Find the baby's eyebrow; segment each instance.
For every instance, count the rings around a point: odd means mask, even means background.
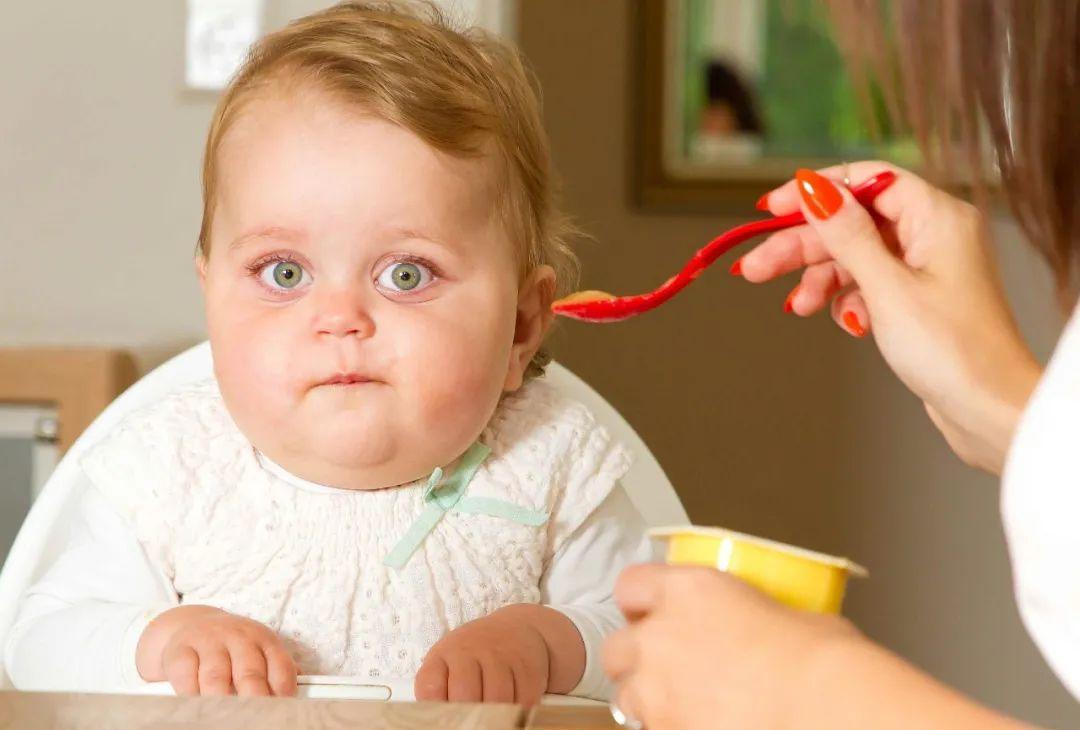
[[[277,226],[270,226],[259,228],[241,235],[228,244],[229,251],[235,250],[252,240],[260,238],[269,238],[280,239],[294,242],[302,240],[306,237],[303,232],[295,229]]]
[[[449,250],[454,250],[458,247],[451,242],[439,236],[427,231],[411,226],[394,226],[389,229],[391,233],[396,240],[423,240]]]

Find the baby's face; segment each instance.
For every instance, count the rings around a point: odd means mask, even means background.
[[[217,377],[232,418],[256,447],[291,472],[309,480],[354,489],[382,488],[419,478],[459,456],[483,430],[504,390],[515,389],[551,318],[544,312],[553,275],[546,268],[520,286],[514,248],[497,213],[496,176],[490,159],[461,159],[440,153],[404,129],[366,115],[316,91],[253,100],[225,136],[218,155],[218,198],[208,259],[198,259]]]

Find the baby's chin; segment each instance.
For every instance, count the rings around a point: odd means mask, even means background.
[[[271,445],[259,450],[291,474],[304,480],[331,487],[354,490],[377,490],[409,483],[427,475],[427,468],[418,464],[411,464],[409,458],[402,459],[398,451],[363,443],[338,441],[335,436],[328,436],[299,450]]]
[[[366,394],[362,397],[351,392],[310,395],[291,408],[277,410],[277,418],[253,417],[236,420],[254,447],[291,474],[305,480],[332,487],[355,490],[375,490],[407,484],[427,478],[437,466],[447,466],[469,447],[490,414],[474,413],[460,406],[451,414],[423,411],[422,404]]]
[[[316,428],[296,428],[265,435],[262,446],[253,439],[253,445],[277,464],[299,478],[327,486],[355,490],[377,490],[409,483],[427,477],[441,457],[416,448],[417,442],[399,435],[400,430],[384,422],[372,422],[364,418],[344,418],[339,415],[322,419]]]
[[[354,474],[347,484],[331,483],[331,486],[343,486],[349,488],[378,489],[417,478],[407,467],[399,466],[403,456],[407,454],[407,448],[387,425],[367,422],[363,419],[339,418],[329,418],[317,427],[297,435],[295,442],[303,445],[296,452],[296,461],[310,464],[312,469],[342,475],[339,480]],[[375,483],[365,483],[373,478]]]

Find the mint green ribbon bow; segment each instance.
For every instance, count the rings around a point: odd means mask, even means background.
[[[399,570],[404,567],[418,548],[447,512],[453,511],[467,514],[480,514],[504,519],[528,526],[539,526],[545,524],[550,516],[546,513],[534,511],[506,501],[484,497],[464,497],[465,490],[482,464],[491,452],[489,448],[476,442],[461,458],[456,469],[444,482],[442,469],[437,467],[429,478],[423,494],[425,508],[391,551],[383,560],[383,565]]]

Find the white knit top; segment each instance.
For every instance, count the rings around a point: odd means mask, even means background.
[[[541,577],[555,552],[608,495],[630,464],[627,450],[612,440],[584,406],[568,399],[542,381],[534,381],[504,400],[479,440],[492,452],[469,483],[464,495],[503,501],[550,516],[543,525],[527,525],[500,517],[449,510],[400,570],[382,562],[424,510],[424,482],[375,491],[348,491],[303,485],[260,457],[233,422],[213,380],[176,393],[126,419],[84,457],[83,468],[93,485],[131,526],[148,557],[171,582],[182,603],[210,605],[263,622],[282,636],[302,673],[371,677],[406,677],[416,672],[428,649],[448,631],[508,604],[539,602]]]

